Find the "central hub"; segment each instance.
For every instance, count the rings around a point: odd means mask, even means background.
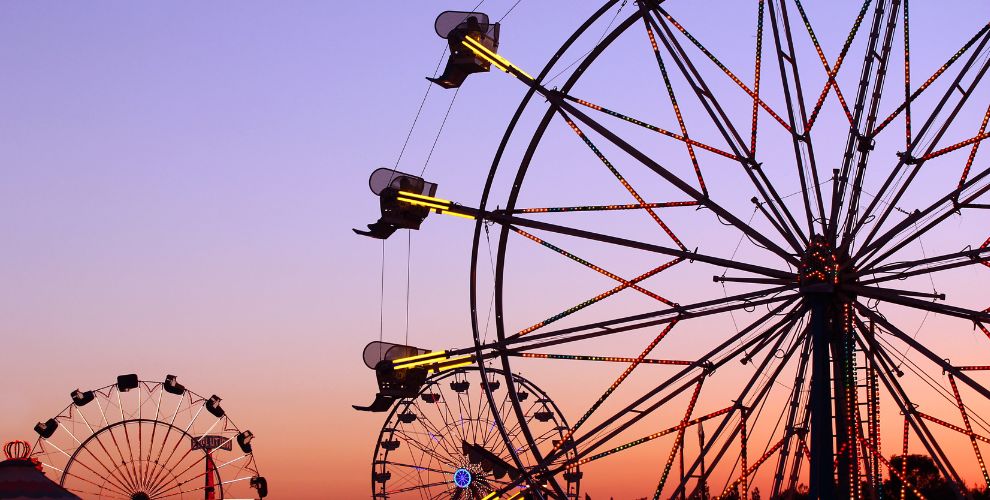
[[[458,488],[465,489],[471,484],[472,480],[472,476],[471,472],[464,468],[459,468],[454,472],[453,477],[454,483]]]
[[[832,245],[823,235],[812,235],[808,248],[802,258],[798,276],[800,288],[803,293],[832,293],[840,280],[840,262]]]

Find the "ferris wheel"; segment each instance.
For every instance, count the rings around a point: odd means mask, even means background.
[[[40,461],[44,471],[54,474],[61,486],[85,499],[96,498],[135,500],[179,499],[232,499],[265,498],[268,493],[267,480],[259,474],[253,452],[253,433],[238,428],[226,413],[217,395],[205,398],[185,388],[174,375],[168,375],[164,382],[141,381],[136,374],[120,375],[115,384],[92,390],[76,390],[71,393],[71,403],[57,415],[37,424],[35,430],[39,436],[31,455]]]
[[[372,494],[374,498],[449,498],[461,500],[482,500],[520,476],[524,470],[537,464],[520,429],[524,425],[533,433],[535,446],[546,451],[558,444],[568,429],[567,423],[560,411],[547,394],[531,382],[516,374],[511,377],[517,391],[514,396],[522,404],[524,420],[518,421],[509,402],[510,394],[502,385],[506,375],[498,369],[489,369],[483,379],[477,366],[444,371],[426,380],[417,394],[399,400],[392,409],[379,434],[372,467]],[[567,498],[579,498],[580,471],[568,475],[566,483]],[[522,471],[511,463],[510,447],[524,459]],[[483,393],[486,387],[493,392],[499,402],[497,406],[489,406]],[[507,427],[510,439],[504,442],[496,428],[498,422]],[[562,464],[575,456],[573,452],[558,459]]]
[[[475,220],[470,284],[473,336],[464,346],[389,359],[388,371],[436,370],[475,362],[483,382],[492,361],[505,373],[549,371],[582,379],[583,395],[558,403],[581,411],[558,443],[492,495],[494,499],[526,484],[537,498],[566,498],[564,475],[582,465],[592,478],[597,464],[654,464],[653,473],[628,478],[630,490],[657,498],[749,498],[755,486],[777,498],[808,484],[811,498],[877,498],[887,478],[897,478],[900,496],[926,497],[903,468],[910,453],[928,455],[957,498],[966,498],[973,479],[990,486],[984,455],[990,434],[987,354],[990,350],[990,301],[984,291],[990,277],[990,169],[980,150],[990,119],[990,97],[984,77],[990,66],[990,11],[980,4],[952,13],[952,30],[932,25],[947,16],[942,6],[897,0],[866,0],[859,4],[806,5],[799,0],[756,0],[700,10],[695,2],[606,2],[567,39],[542,70],[531,75],[502,54],[515,49],[481,13],[447,13],[437,20],[437,29],[452,49],[444,74],[430,80],[445,88],[470,85],[469,75],[499,69],[527,90],[494,156],[481,201],[473,206],[437,197],[437,184],[391,169],[372,177],[372,190],[381,198],[382,218],[362,234],[385,239],[399,229],[417,230],[431,213]],[[515,421],[526,422],[524,404],[510,397]],[[490,306],[497,339],[483,335]],[[846,21],[844,30],[821,29],[838,17]],[[485,390],[490,407],[504,403]],[[524,462],[509,446],[510,464]],[[522,432],[533,449],[533,432]],[[493,255],[490,283],[484,281]]]

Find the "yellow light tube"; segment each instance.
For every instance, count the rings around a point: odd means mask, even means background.
[[[393,365],[402,364],[426,358],[430,358],[442,356],[445,360],[447,351],[445,350],[441,350],[439,351],[434,351],[423,354],[400,358],[393,360]]]
[[[452,203],[451,201],[434,197],[424,195],[411,192],[403,191],[399,191],[398,195],[402,196],[416,198],[436,203],[441,203],[448,204]]]
[[[473,356],[467,356],[459,358],[455,358],[449,361],[456,362],[456,363],[451,365],[447,365],[439,367],[439,371],[443,371],[468,366],[473,364]],[[458,362],[458,361],[464,360],[462,362]]]
[[[464,218],[471,219],[475,219],[475,217],[471,215],[458,213],[450,211],[446,211],[445,214]]]
[[[461,43],[471,50],[475,55],[484,59],[495,66],[499,69],[505,72],[509,73],[507,61],[505,62],[500,58],[496,58],[496,55],[487,50],[487,48],[479,44],[477,46],[467,43],[469,39],[472,42],[477,43],[473,39],[465,38],[465,41]]]
[[[440,205],[423,201],[411,199],[410,198],[398,197],[398,201],[400,201],[419,206],[423,206],[440,210],[448,210],[450,206],[444,205]]]
[[[529,79],[534,80],[532,76],[527,73],[501,56],[493,52],[479,42],[469,37],[465,37],[461,42],[476,54],[494,64],[502,70],[507,72],[510,67],[514,69]]]
[[[482,500],[499,500],[499,499],[496,495],[497,491],[493,491],[493,492],[482,498]]]

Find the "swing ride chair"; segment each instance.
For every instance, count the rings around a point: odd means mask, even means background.
[[[435,30],[438,36],[448,40],[450,54],[443,72],[440,76],[426,79],[446,89],[459,88],[470,74],[490,71],[491,61],[479,55],[476,50],[464,44],[464,39],[468,37],[494,54],[498,51],[499,23],[491,24],[486,14],[475,12],[448,11],[439,15],[435,22]]]
[[[215,395],[205,398],[189,390],[171,374],[161,382],[141,381],[135,373],[117,376],[116,383],[98,389],[72,391],[70,404],[57,415],[37,424],[34,429],[39,436],[31,454],[62,487],[85,498],[106,498],[136,500],[151,500],[163,498],[197,498],[209,500],[227,498],[265,498],[268,494],[267,480],[259,474],[254,455],[252,431],[238,429],[221,405],[221,398]]]
[[[658,475],[629,474],[656,498],[751,498],[757,484],[769,498],[789,498],[807,485],[809,499],[887,498],[893,486],[901,498],[972,498],[966,476],[976,474],[990,487],[982,443],[990,443],[990,366],[983,362],[990,347],[990,312],[984,294],[990,247],[985,221],[990,207],[990,172],[981,143],[989,137],[990,23],[974,15],[959,15],[953,30],[920,30],[932,50],[910,52],[916,23],[939,23],[926,10],[946,7],[903,0],[863,0],[832,54],[801,0],[752,1],[754,58],[743,76],[702,33],[713,26],[676,10],[693,8],[691,2],[608,0],[567,39],[535,78],[497,52],[497,29],[475,13],[459,13],[437,30],[452,50],[445,72],[431,82],[456,88],[468,74],[497,68],[525,86],[527,91],[501,139],[476,208],[437,198],[424,187],[394,185],[382,202],[383,228],[367,231],[383,238],[400,229],[417,229],[429,211],[475,220],[469,286],[473,344],[434,352],[403,346],[394,355],[373,357],[381,401],[368,406],[390,412],[376,449],[372,486],[375,498],[575,499],[570,485],[582,466],[601,460],[657,460]],[[573,396],[581,417],[570,427],[547,398],[514,376],[519,367],[547,362],[558,375],[583,362],[625,368],[617,378],[605,369],[581,372],[583,391]],[[492,417],[487,442],[457,439],[458,407],[472,391]],[[555,254],[592,277],[612,279],[605,290],[554,268],[535,278],[526,250]],[[927,496],[904,464],[919,452],[932,462],[946,490]],[[639,101],[658,104],[671,126],[658,126],[618,109]],[[627,85],[608,63],[618,60],[631,78],[646,75],[649,85]],[[404,204],[428,211],[389,220]],[[624,199],[558,201],[590,194]],[[646,334],[645,348],[629,350],[635,334]],[[489,310],[497,338],[488,337],[485,310]],[[669,350],[666,337],[692,334]],[[551,191],[532,179],[557,179]],[[548,306],[578,293],[580,302]],[[704,250],[691,239],[718,242]],[[518,307],[527,296],[545,299]],[[657,354],[678,351],[679,360]],[[750,29],[733,18],[733,29]]]
[[[393,360],[424,355],[430,351],[410,346],[381,342],[370,342],[363,351],[363,360],[368,368],[375,370],[379,390],[372,404],[366,406],[352,405],[354,409],[361,411],[376,412],[383,412],[388,411],[396,400],[404,398],[416,397],[425,382],[428,375],[428,369],[420,367],[401,369],[396,369],[393,364]]]
[[[409,203],[409,201],[436,195],[437,186],[435,183],[427,182],[420,177],[385,168],[379,168],[372,173],[369,179],[369,185],[373,193],[379,197],[381,216],[377,221],[367,226],[368,230],[352,229],[357,234],[378,239],[386,239],[400,229],[418,230],[430,211],[427,205]]]

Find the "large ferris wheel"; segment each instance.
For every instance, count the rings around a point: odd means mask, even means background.
[[[569,498],[565,474],[600,463],[650,465],[651,474],[635,473],[636,489],[659,498],[749,497],[754,484],[775,497],[809,483],[811,498],[878,498],[885,477],[899,479],[901,496],[925,497],[903,468],[909,453],[927,454],[961,499],[974,477],[990,487],[983,455],[990,440],[986,353],[990,342],[990,302],[983,291],[990,270],[990,167],[979,153],[990,119],[990,94],[983,79],[990,66],[990,11],[979,5],[946,15],[944,6],[887,0],[824,6],[784,0],[732,2],[700,14],[695,3],[608,1],[573,33],[535,77],[499,53],[498,26],[475,12],[440,18],[452,53],[445,73],[432,80],[444,87],[460,86],[468,75],[496,67],[527,88],[494,156],[481,200],[472,207],[436,197],[436,185],[394,170],[371,181],[382,202],[383,218],[368,233],[385,238],[397,229],[417,229],[429,212],[475,219],[471,275],[472,345],[381,361],[379,378],[475,363],[483,381],[494,364],[503,373],[547,370],[558,376],[580,377],[582,391],[561,406],[579,411],[552,448],[535,446],[513,377],[504,378],[511,406],[531,456],[521,457],[508,446],[506,459],[524,472],[493,489],[492,495]],[[484,335],[490,296],[495,340]],[[843,31],[821,30],[838,16],[847,25]],[[506,404],[485,388],[488,405]],[[491,284],[482,279],[492,257]],[[739,57],[744,42],[750,60]]]

